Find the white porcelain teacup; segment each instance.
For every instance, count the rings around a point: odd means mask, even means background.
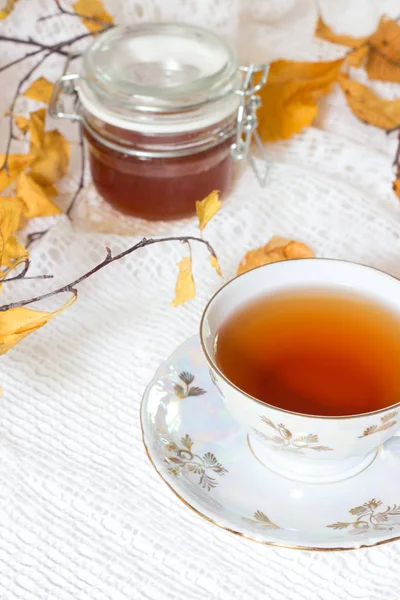
[[[400,280],[373,268],[346,261],[314,258],[279,262],[257,268],[233,279],[216,293],[205,308],[200,327],[200,335],[203,351],[210,366],[212,378],[230,413],[248,432],[250,447],[258,459],[271,469],[289,478],[310,482],[324,482],[340,480],[352,476],[365,468],[374,460],[380,445],[394,435],[400,424],[400,402],[389,407],[364,414],[338,417],[314,416],[287,411],[262,402],[236,387],[219,369],[215,360],[215,350],[218,331],[227,317],[248,301],[258,296],[291,290],[329,289],[357,293],[400,314]]]

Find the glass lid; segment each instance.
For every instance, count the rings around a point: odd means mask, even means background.
[[[226,97],[238,88],[238,65],[236,53],[228,43],[213,33],[201,28],[183,24],[161,23],[152,23],[138,26],[116,27],[98,37],[89,47],[84,55],[82,79],[89,88],[88,92],[107,110],[114,112],[130,110],[163,113],[172,113],[178,111],[192,110],[200,106]]]

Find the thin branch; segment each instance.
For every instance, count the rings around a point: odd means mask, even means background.
[[[61,50],[65,46],[69,46],[85,38],[92,36],[97,33],[101,33],[107,29],[106,27],[102,30],[84,33],[53,45],[40,44],[40,43],[32,40],[28,41],[29,40],[24,41],[17,38],[10,38],[6,36],[0,36],[0,41],[8,41],[18,43],[38,46],[38,49],[28,53],[23,56],[8,63],[0,68],[0,73],[32,56],[34,56],[46,50],[65,56],[70,56],[67,51]],[[79,53],[72,56],[70,60],[73,60],[81,55]]]
[[[210,243],[200,237],[190,236],[174,236],[155,239],[148,239],[144,238],[133,246],[113,257],[111,251],[108,247],[105,259],[96,266],[72,282],[53,291],[28,299],[7,304],[0,306],[0,311],[3,312],[13,308],[24,306],[43,300],[60,293],[75,291],[75,286],[79,284],[106,266],[130,254],[139,249],[153,244],[176,241],[183,243],[194,241],[204,244],[212,256],[216,257],[216,253]]]
[[[388,135],[398,130],[400,130],[400,125],[394,127],[390,129],[388,129],[384,132]]]
[[[30,260],[26,258],[20,263],[24,262],[24,267],[22,271],[18,274],[14,276],[4,279],[0,279],[0,284],[18,280],[23,280],[48,279],[53,278],[53,275],[46,275],[46,274],[34,276],[26,276],[27,272],[28,272],[31,265]]]
[[[56,17],[60,17],[61,15],[65,15],[75,17],[89,21],[94,23],[100,25],[105,28],[112,28],[114,25],[95,17],[87,16],[83,14],[73,11],[68,10],[63,7],[62,6],[59,0],[55,0],[59,12],[50,14],[39,18],[36,22],[42,22]]]
[[[32,39],[23,39],[19,38],[0,35],[0,42],[10,42],[18,44],[34,46],[38,49],[27,53],[21,57],[10,62],[0,67],[0,73],[17,64],[32,56],[34,56],[46,50],[52,50],[53,52],[67,57],[69,54],[68,52],[61,49],[54,48],[51,45],[43,44]]]
[[[35,242],[41,239],[49,230],[50,229],[46,229],[46,230],[39,231],[28,234],[27,238],[26,249],[27,249]]]
[[[83,129],[81,125],[79,125],[79,145],[81,154],[80,177],[77,189],[74,194],[72,199],[66,211],[66,214],[69,218],[75,205],[77,199],[80,193],[84,186],[85,170],[85,151],[84,144]]]
[[[11,143],[13,138],[13,124],[14,110],[15,104],[19,95],[24,84],[31,76],[42,64],[47,57],[50,56],[51,52],[48,52],[31,68],[19,82],[14,95],[9,111],[9,135],[6,148],[5,155],[3,162],[0,168],[0,172],[5,169],[9,175],[8,162],[9,156]]]
[[[11,143],[14,136],[13,131],[13,121],[14,113],[13,113],[17,99],[25,82],[26,82],[41,64],[52,54],[60,50],[65,46],[69,46],[85,38],[93,36],[96,32],[87,32],[73,37],[53,45],[48,46],[48,50],[47,52],[43,49],[34,52],[34,54],[38,54],[40,52],[46,52],[40,59],[25,75],[20,81],[18,85],[11,104],[9,112],[9,133],[3,162],[0,168],[0,172],[6,169],[7,175],[9,172],[8,165]]]

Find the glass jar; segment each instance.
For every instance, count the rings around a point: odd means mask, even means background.
[[[252,68],[250,78],[248,69],[239,68],[236,53],[227,42],[207,30],[187,25],[164,23],[154,23],[131,27],[115,27],[97,37],[84,53],[81,74],[65,74],[56,84],[49,109],[52,116],[80,120],[88,143],[91,171],[94,185],[105,200],[122,212],[147,219],[176,219],[195,213],[195,203],[217,188],[223,196],[231,182],[234,158],[241,159],[246,155],[251,135],[256,126],[254,94],[266,80],[266,67]],[[76,96],[74,112],[67,113],[64,108],[64,97],[69,94]],[[253,75],[261,70],[261,81],[254,86]]]

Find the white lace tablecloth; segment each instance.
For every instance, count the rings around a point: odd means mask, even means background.
[[[181,308],[171,309],[177,264],[185,250],[179,243],[147,248],[103,270],[80,286],[78,302],[61,316],[17,346],[1,360],[0,449],[0,600],[231,600],[235,599],[306,600],[395,600],[400,594],[399,543],[346,553],[314,553],[271,548],[246,541],[210,525],[181,504],[159,478],[147,460],[141,441],[139,408],[142,392],[158,365],[174,348],[197,330],[202,307],[220,284],[202,247],[193,246],[197,299]],[[335,92],[324,102],[316,127],[289,141],[268,146],[271,167],[267,187],[261,191],[249,170],[244,172],[223,208],[206,229],[206,237],[215,245],[226,280],[233,276],[243,252],[277,234],[305,240],[321,256],[334,256],[370,263],[400,276],[400,209],[391,189],[391,161],[396,143],[381,132],[355,121],[339,93]],[[174,0],[110,1],[104,3],[120,22],[177,17],[214,27],[233,37],[238,34],[242,57],[258,59],[282,56],[310,59],[337,56],[341,49],[311,38],[317,8],[311,0],[252,0],[242,5],[238,0]],[[20,297],[70,281],[105,257],[105,245],[117,252],[129,246],[138,236],[181,233],[196,234],[196,222],[151,225],[119,217],[99,201],[89,182],[75,213],[74,229],[65,217],[57,219],[54,227],[31,254],[36,273],[54,272],[55,282],[19,282],[4,292],[3,299]],[[373,30],[382,11],[397,17],[398,1],[324,0],[319,7],[331,25],[356,35]],[[14,16],[0,23],[1,30],[15,35],[33,34],[54,41],[82,28],[72,16],[35,25],[37,16],[55,9],[47,0],[19,0]],[[8,105],[19,69],[2,74],[2,109]],[[53,81],[60,72],[60,60],[53,59],[42,70]],[[73,155],[72,176],[63,186],[66,194],[73,189],[78,156]],[[3,45],[2,62],[23,51]],[[377,86],[390,98],[396,93],[396,86]],[[62,125],[71,137],[71,126]],[[0,131],[4,143],[5,123]]]

